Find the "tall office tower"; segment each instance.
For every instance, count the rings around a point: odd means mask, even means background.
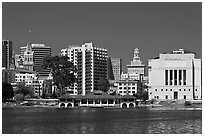
[[[114,76],[112,64],[111,59],[109,56],[107,59],[107,79],[110,80],[114,80]]]
[[[51,47],[47,46],[44,45],[46,44],[31,44],[31,48],[33,52],[34,56],[34,66],[33,70],[39,73],[39,76],[43,76],[41,77],[45,76],[48,77],[50,72],[50,69],[44,69],[40,66],[42,66],[43,59],[47,56],[50,56],[51,54]],[[29,46],[23,46],[25,47],[21,47],[20,50],[20,55],[24,58],[25,58],[24,54],[26,51],[27,49],[28,51]]]
[[[149,99],[181,99],[185,100],[185,99],[189,100],[196,99],[202,99],[202,78],[201,63],[201,59],[195,58],[195,53],[181,49],[177,50],[179,51],[174,51],[170,53],[166,53],[162,54],[159,55],[159,58],[155,59],[150,59],[148,63],[149,77]]]
[[[67,46],[69,47],[61,50],[61,55],[64,56],[68,56],[70,62],[72,62],[74,66],[77,66],[77,56],[78,52],[81,48],[81,46],[75,45],[69,45],[71,46]],[[67,93],[75,95],[78,93],[77,88],[77,83],[74,84],[74,85],[68,88],[67,89]],[[77,73],[74,73],[76,77],[77,77]]]
[[[86,93],[95,91],[99,89],[98,86],[98,82],[100,78],[107,78],[107,49],[95,47],[92,42],[90,43],[86,43],[82,45],[78,52],[77,68],[78,70],[77,74],[78,80],[78,91],[82,92],[83,95],[87,94]]]
[[[145,70],[145,65],[143,65],[141,59],[140,61],[139,52],[138,48],[135,48],[134,53],[133,61],[131,61],[131,65],[127,65],[127,70],[128,74],[132,75],[133,74],[137,74],[141,76],[144,76],[145,72],[144,74]]]
[[[2,40],[2,67],[6,69],[10,69],[10,68],[12,62],[13,52],[12,41],[8,40]]]
[[[112,67],[114,76],[114,79],[117,81],[121,80],[120,79],[120,77],[122,73],[122,60],[119,58],[111,58]]]

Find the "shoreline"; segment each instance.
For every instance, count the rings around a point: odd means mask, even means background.
[[[147,109],[153,111],[177,111],[181,110],[183,111],[187,111],[192,110],[190,111],[197,110],[202,110],[202,107],[178,107],[180,108],[176,107],[172,107],[156,106],[153,107],[149,106],[137,106],[139,107],[131,108],[122,108],[112,107],[109,109],[138,109],[142,110],[143,109]],[[3,108],[1,109],[7,109],[22,108],[39,108],[52,109],[50,108],[54,109],[52,108],[57,109],[84,109],[82,108],[93,109],[93,108],[98,109],[95,107],[83,107],[67,108],[59,108],[58,105],[54,106],[42,105],[24,106],[19,105],[13,106],[8,106],[10,105],[5,106],[5,105],[1,107]],[[101,107],[100,110],[101,108],[108,109],[110,108],[106,107]]]

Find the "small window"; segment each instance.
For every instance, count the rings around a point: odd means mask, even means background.
[[[154,90],[157,91],[157,89]]]
[[[183,90],[186,91],[186,89]]]
[[[163,91],[163,89],[160,90]]]
[[[166,94],[165,99],[168,99],[168,95],[167,96]]]
[[[169,90],[172,91],[172,89]]]
[[[122,87],[119,87],[119,89],[122,89]]]
[[[168,91],[168,89],[165,90]]]
[[[135,87],[132,87],[132,89],[135,89]]]
[[[122,91],[119,91],[119,93],[122,93]]]
[[[133,94],[135,94],[135,91],[132,91]]]
[[[181,89],[178,90],[181,91]]]
[[[190,92],[190,89],[189,90]]]
[[[197,89],[194,90],[197,91]]]

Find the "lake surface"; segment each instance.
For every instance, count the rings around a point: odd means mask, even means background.
[[[96,134],[151,134],[158,133],[171,134],[171,133],[175,134],[179,133],[180,134],[186,133],[191,134],[202,134],[202,111],[153,111],[146,109],[100,109],[88,108],[70,109],[38,108],[16,108],[12,109],[2,109],[2,134],[27,134],[25,133],[33,134]]]

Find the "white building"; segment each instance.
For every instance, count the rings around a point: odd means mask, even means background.
[[[139,81],[127,80],[119,80],[121,81],[117,81],[118,87],[117,92],[118,90],[117,94],[119,94],[123,96],[124,95],[128,95],[126,94],[131,95],[138,93],[137,92],[137,82]]]
[[[107,78],[107,57],[108,59],[107,53],[107,49],[103,48],[95,47],[93,43],[91,41],[90,43],[86,43],[82,45],[77,55],[77,67],[78,73],[77,71],[78,85],[78,91],[82,92],[83,95],[87,94],[86,93],[95,91],[99,90],[98,82],[100,79],[101,78]]]
[[[38,95],[42,95],[42,88],[43,80],[41,80],[37,79],[36,74],[34,73],[16,73],[15,76],[15,82],[18,83],[24,82],[26,86],[30,86],[33,87],[35,95],[37,96]],[[39,91],[40,89],[40,93]]]
[[[154,59],[150,59],[148,63],[149,67],[149,98],[152,99],[186,99],[190,100],[195,99],[200,99],[202,98],[201,73],[201,59],[199,59],[195,58],[195,53],[183,50],[184,49],[179,49],[178,51],[174,51],[171,53],[167,53],[161,54],[160,53],[159,58]]]

